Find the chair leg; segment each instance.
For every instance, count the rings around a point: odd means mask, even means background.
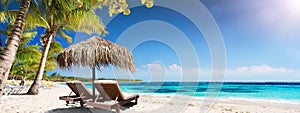
[[[116,113],[120,113],[120,105],[118,103],[116,106]]]
[[[82,108],[84,103],[83,101],[84,100],[80,100],[80,104]]]
[[[138,102],[138,98],[135,98],[135,104],[139,103]]]

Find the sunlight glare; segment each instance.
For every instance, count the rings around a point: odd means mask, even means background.
[[[300,0],[285,0],[281,1],[284,2],[281,4],[285,6],[285,10],[286,10],[288,14],[293,15],[293,17],[300,17]]]

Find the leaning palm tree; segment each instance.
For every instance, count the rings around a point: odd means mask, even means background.
[[[16,53],[19,45],[20,39],[22,35],[23,29],[25,25],[26,15],[27,15],[30,4],[30,0],[22,0],[20,8],[20,10],[18,13],[12,28],[12,32],[5,45],[5,46],[0,55],[0,96],[1,98],[5,83],[7,78],[9,74],[11,66],[12,66],[13,62],[15,59]],[[5,15],[0,15],[0,20],[4,20],[2,19],[5,18]],[[8,0],[1,0],[2,3],[8,3]]]
[[[37,4],[40,4],[39,9],[43,9],[45,11],[36,11],[36,13],[40,14],[48,24],[47,32],[43,38],[44,42],[42,57],[40,63],[39,69],[36,76],[35,80],[27,93],[28,94],[38,94],[42,79],[44,71],[46,59],[52,38],[58,33],[64,36],[68,37],[63,31],[68,30],[79,32],[85,32],[89,34],[95,32],[102,35],[107,33],[105,27],[102,23],[99,18],[95,13],[94,10],[98,8],[102,8],[103,6],[107,6],[109,10],[108,12],[111,17],[113,14],[117,14],[122,12],[127,16],[130,12],[126,0],[76,0],[78,1],[72,0],[43,0],[45,1]],[[153,0],[142,0],[142,4],[148,3],[145,5],[149,8],[153,6]],[[72,39],[69,37],[69,41]]]
[[[38,2],[37,10],[34,10],[34,13],[41,15],[41,16],[47,23],[46,33],[45,34],[43,38],[42,36],[42,41],[43,47],[41,60],[40,62],[38,71],[34,81],[32,85],[28,91],[27,94],[38,94],[45,68],[51,43],[56,34],[61,34],[61,36],[66,37],[66,38],[68,42],[72,42],[72,38],[67,35],[64,31],[70,31],[70,30],[78,32],[84,32],[89,33],[96,32],[100,34],[105,34],[106,32],[104,25],[102,23],[96,14],[91,7],[93,7],[86,4],[87,5],[82,5],[78,4],[78,1],[70,0],[46,0],[39,3]]]

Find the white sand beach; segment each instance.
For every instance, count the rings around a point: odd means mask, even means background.
[[[140,97],[137,105],[123,107],[121,112],[130,113],[135,113],[133,112],[142,113],[148,112],[163,113],[197,113],[205,111],[211,113],[300,113],[300,108],[299,104],[277,103],[265,101],[253,101],[238,99],[219,99],[215,102],[213,102],[204,98],[195,98],[186,96],[170,95],[144,95],[140,94]],[[113,113],[114,111],[109,111],[90,107],[68,106],[65,105],[65,101],[59,100],[59,96],[63,96],[68,95],[71,91],[68,87],[62,86],[57,86],[46,89],[42,88],[39,95],[15,95],[3,96],[0,100],[0,113],[40,113],[44,112],[53,113],[90,113],[95,112],[100,113]]]

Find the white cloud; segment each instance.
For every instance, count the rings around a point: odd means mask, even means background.
[[[174,71],[182,71],[182,67],[177,65],[178,64],[173,64],[169,66],[169,70]]]
[[[197,68],[192,69],[192,73],[193,72],[201,73],[202,71],[203,70],[199,67]]]
[[[235,73],[254,73],[259,74],[274,73],[290,73],[294,71],[291,69],[289,69],[281,67],[280,68],[274,67],[267,65],[252,65],[254,66],[242,67],[238,67],[231,71],[232,70],[228,70],[229,72],[230,74],[230,72]]]
[[[162,71],[163,69],[163,67],[159,64],[152,63],[150,64],[142,65],[143,68],[147,68],[146,67],[152,70]]]

